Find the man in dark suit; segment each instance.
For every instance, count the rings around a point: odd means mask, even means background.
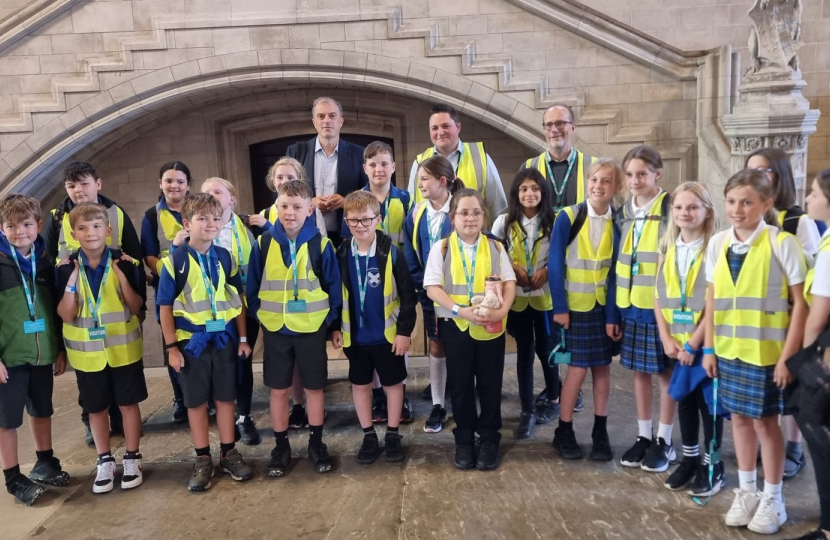
[[[328,235],[337,248],[341,240],[340,234],[342,217],[342,207],[345,196],[368,185],[368,178],[363,169],[363,147],[340,139],[340,132],[344,121],[342,107],[337,101],[329,97],[319,97],[314,101],[312,109],[312,120],[318,136],[310,140],[293,144],[287,150],[287,156],[298,160],[306,168],[308,181],[314,195],[313,204],[322,211]]]

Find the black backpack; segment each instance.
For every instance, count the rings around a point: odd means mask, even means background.
[[[806,214],[798,205],[796,205],[787,210],[781,226],[784,231],[797,236],[798,225],[802,216]]]

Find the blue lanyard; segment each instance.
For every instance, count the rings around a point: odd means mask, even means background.
[[[387,197],[384,203],[383,208],[383,217],[380,223],[382,232],[389,235],[389,220],[390,222],[389,213],[389,207],[391,199],[391,185],[390,188],[390,192]]]
[[[680,269],[679,257],[677,255],[677,249],[675,255],[675,259],[678,276],[680,283],[681,295],[680,300],[681,306],[681,310],[685,310],[686,306],[686,294],[688,275],[692,270],[698,253],[696,252],[688,266],[688,269],[685,277],[681,274]]]
[[[205,262],[202,256],[199,252],[194,250],[196,253],[201,270],[204,283],[208,292],[213,320],[217,320],[217,311],[215,295],[216,295],[212,280],[207,271]]]
[[[296,301],[298,298],[298,270],[297,265],[296,244],[296,240],[289,240],[289,244],[291,263],[293,270],[293,286],[294,300]]]
[[[573,167],[577,160],[577,154],[574,148],[572,148],[568,158],[568,166],[566,173],[562,182],[561,187],[557,187],[553,174],[552,168],[549,163],[547,169],[556,197],[556,208],[558,209],[562,207],[562,198],[566,188]]]
[[[32,270],[32,290],[30,291],[26,277],[19,264],[15,247],[11,245],[11,253],[21,275],[26,299],[31,320],[34,321],[36,318],[35,306],[36,300],[36,263],[34,246],[32,246],[30,255]]]
[[[100,283],[97,298],[93,304],[92,290],[84,268],[83,256],[79,253],[79,268],[81,277],[85,287],[90,292],[87,296],[87,302],[91,317],[94,319],[96,328],[101,326],[98,316],[103,294],[111,264],[111,256],[107,254],[104,273]]]
[[[362,275],[360,264],[360,258],[356,241],[352,239],[351,247],[355,262],[356,272],[359,292],[360,320],[363,321],[363,314],[364,310],[366,293],[368,284],[369,276],[368,266],[369,262],[369,254],[366,255],[366,275],[365,280]]]
[[[444,217],[444,213],[440,211],[436,212],[441,215],[441,221],[437,229],[438,233],[435,235],[433,235],[429,214],[429,208],[426,208],[429,243],[429,251],[441,238],[441,231],[443,224]],[[426,204],[430,204],[428,200]]]
[[[457,238],[458,244],[458,249],[462,264],[468,291],[468,295],[471,303],[474,293],[474,283],[476,262],[478,246],[480,241],[480,235],[475,244],[474,243],[471,265],[472,272],[469,271],[467,265],[466,256],[462,247],[460,238]]]

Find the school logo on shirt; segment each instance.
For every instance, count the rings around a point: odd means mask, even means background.
[[[367,273],[368,283],[372,288],[376,288],[380,285],[381,281],[379,269],[374,267],[368,269]]]

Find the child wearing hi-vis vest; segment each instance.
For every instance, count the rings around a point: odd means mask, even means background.
[[[428,296],[435,302],[435,312],[438,318],[438,330],[445,346],[455,425],[454,433],[456,445],[455,466],[459,469],[491,470],[498,466],[501,422],[501,396],[505,348],[504,325],[515,296],[515,276],[508,253],[499,242],[486,236],[481,232],[488,220],[484,202],[478,191],[466,188],[454,193],[449,209],[455,230],[449,237],[436,243],[430,251],[423,282]],[[489,313],[482,313],[472,306],[474,296],[484,295],[487,278],[495,280],[494,286],[487,285],[492,293],[503,287],[500,307],[490,307]],[[477,432],[482,444],[477,455],[474,449],[474,436]],[[481,413],[477,412],[476,397],[480,403]]]
[[[710,240],[718,229],[718,220],[711,196],[702,183],[688,182],[679,186],[672,194],[671,218],[667,232],[660,245],[661,259],[656,286],[655,315],[666,355],[679,361],[672,373],[669,395],[679,403],[678,410],[684,457],[680,465],[666,480],[665,485],[668,489],[678,491],[689,486],[688,495],[704,497],[716,494],[725,483],[723,462],[719,458],[723,429],[722,405],[718,406],[719,414],[714,418],[716,404],[713,383],[702,366],[702,348],[705,327],[702,323],[706,300],[705,253]],[[704,430],[704,456],[702,464],[700,458],[699,433],[701,422]],[[711,484],[709,476],[710,466],[712,471]]]
[[[295,366],[299,366],[301,382],[305,392],[308,409],[309,431],[308,456],[317,473],[332,471],[333,461],[322,441],[324,417],[324,391],[327,380],[327,360],[326,342],[329,337],[336,348],[342,345],[339,312],[342,302],[341,278],[336,254],[329,239],[321,236],[311,216],[314,212],[311,189],[306,181],[292,180],[279,187],[278,204],[278,221],[258,239],[260,248],[252,253],[247,290],[248,307],[263,326],[264,355],[263,364],[264,384],[270,388],[270,410],[276,445],[272,451],[266,474],[270,479],[287,475],[291,452],[288,438],[289,416],[289,399]]]
[[[106,241],[111,232],[108,214],[103,206],[93,203],[80,203],[68,214],[72,236],[81,246],[58,270],[58,286],[65,291],[56,309],[63,322],[63,335],[69,362],[74,369],[81,398],[87,412],[98,456],[97,475],[92,487],[94,493],[105,493],[113,490],[116,467],[110,444],[109,410],[114,401],[122,413],[126,450],[123,459],[122,489],[136,488],[143,482],[139,442],[141,434],[141,416],[138,404],[148,397],[142,362],[143,347],[138,317],[143,301],[137,291],[143,277],[139,275],[138,261],[119,251],[108,249]]]
[[[364,171],[370,180],[364,190],[375,197],[379,205],[379,216],[376,227],[391,239],[392,243],[402,252],[404,237],[404,222],[410,208],[410,193],[399,189],[392,184],[392,177],[395,171],[395,164],[391,146],[380,141],[374,141],[367,146],[364,152]],[[388,419],[387,402],[377,371],[375,372],[373,382],[373,394],[372,413],[374,422],[383,422]],[[403,382],[404,394],[404,402],[400,422],[409,423],[413,418],[413,408],[406,395],[406,378]],[[342,238],[347,239],[353,236],[344,218],[341,234]]]
[[[705,320],[704,366],[710,377],[720,377],[719,397],[732,416],[734,445],[738,464],[739,487],[725,521],[728,526],[745,526],[757,533],[774,534],[787,519],[782,493],[784,439],[778,418],[784,411],[783,390],[792,380],[785,361],[801,348],[808,309],[803,293],[807,268],[802,249],[796,237],[779,229],[773,206],[774,186],[764,172],[747,168],[731,177],[724,188],[726,213],[732,225],[731,229],[714,236],[707,249],[706,272],[709,284]],[[758,491],[756,483],[757,446],[760,441],[765,483],[763,492]]]
[[[619,241],[615,243],[616,267],[609,280],[609,336],[616,340],[622,339],[621,354],[621,365],[634,372],[634,389],[638,422],[638,436],[634,444],[622,455],[621,464],[628,467],[639,467],[648,472],[664,472],[676,456],[671,437],[676,404],[667,394],[674,360],[665,355],[655,318],[654,305],[654,289],[658,266],[659,243],[666,229],[670,196],[656,184],[663,177],[663,165],[661,156],[653,147],[639,146],[628,152],[623,161],[627,187],[631,196],[614,215],[620,232]],[[659,426],[656,440],[653,435],[652,410],[652,375],[657,375],[660,389]]]
[[[170,366],[178,373],[196,454],[196,460],[188,485],[190,492],[203,492],[210,488],[214,470],[209,441],[208,400],[212,397],[215,402],[220,444],[219,469],[238,481],[252,479],[252,471],[235,448],[234,429],[234,401],[236,397],[236,358],[252,354],[247,341],[246,314],[239,292],[241,285],[238,268],[228,251],[213,244],[220,232],[222,216],[222,204],[206,192],[185,198],[182,210],[182,222],[189,235],[188,239],[163,259],[157,301],[159,306],[162,331]]]
[[[595,415],[592,437],[591,459],[598,461],[610,461],[613,457],[607,430],[608,405],[610,393],[610,366],[612,359],[618,353],[619,343],[606,334],[607,281],[612,262],[615,234],[612,203],[622,184],[622,170],[618,162],[612,159],[603,158],[594,162],[588,172],[587,201],[563,209],[557,216],[553,233],[548,276],[553,301],[554,323],[551,342],[559,345],[550,360],[556,364],[563,363],[569,366],[561,394],[561,408],[559,424],[554,434],[553,445],[564,459],[582,459],[583,453],[576,440],[573,424],[574,406],[589,369],[592,375]]]
[[[522,410],[515,434],[517,439],[526,439],[532,437],[535,425],[550,423],[559,413],[559,403],[546,399],[539,399],[534,405],[534,367],[536,355],[540,360],[545,383],[545,393],[559,393],[560,380],[557,366],[551,367],[548,362],[550,324],[551,296],[548,284],[548,257],[555,214],[551,201],[552,193],[549,181],[536,169],[521,169],[514,178],[509,197],[508,211],[497,218],[492,228],[492,234],[504,242],[511,259],[512,265],[517,278],[516,296],[508,317],[507,332],[515,338],[517,347],[517,377]]]
[[[344,201],[344,218],[350,230],[352,240],[341,244],[338,254],[343,294],[342,327],[343,343],[349,362],[349,379],[352,384],[355,407],[364,435],[363,443],[356,457],[358,464],[371,464],[380,453],[378,437],[373,426],[371,385],[374,373],[388,393],[383,400],[388,402],[388,422],[385,440],[385,460],[391,462],[402,461],[404,456],[398,431],[404,399],[404,382],[407,376],[405,355],[408,349],[416,318],[417,295],[405,260],[399,249],[385,233],[375,229],[381,213],[379,202],[373,194],[363,190],[350,193]]]

